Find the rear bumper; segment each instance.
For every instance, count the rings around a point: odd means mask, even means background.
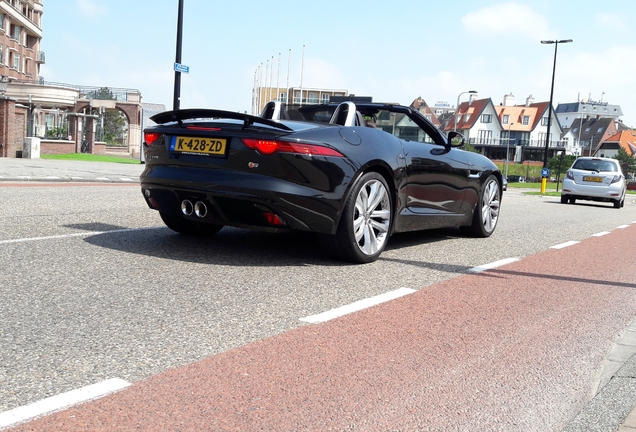
[[[622,198],[624,190],[620,184],[615,184],[607,186],[587,185],[578,184],[571,180],[566,178],[563,183],[561,194],[573,197],[578,199],[600,201],[614,201]]]
[[[202,222],[256,229],[290,229],[330,234],[334,234],[341,212],[342,195],[346,192],[343,184],[333,192],[326,192],[280,179],[256,174],[244,173],[227,170],[214,170],[198,168],[158,165],[147,165],[140,178],[142,193],[149,207],[164,212],[179,214],[186,218]],[[194,215],[183,215],[180,204],[185,200],[192,202],[203,202],[209,210],[204,218]],[[267,213],[276,215],[284,223],[275,225],[266,217]]]

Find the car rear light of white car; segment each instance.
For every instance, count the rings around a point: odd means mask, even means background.
[[[621,176],[619,175],[615,175],[612,180],[611,183],[613,184],[619,182],[621,180]]]
[[[250,149],[255,150],[264,155],[270,155],[278,152],[281,153],[293,153],[314,156],[322,156],[345,157],[339,152],[331,148],[314,144],[285,142],[286,141],[252,139],[250,138],[241,138],[245,146]]]

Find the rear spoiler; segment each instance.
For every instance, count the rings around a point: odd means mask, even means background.
[[[288,131],[294,130],[285,125],[275,121],[247,114],[229,111],[220,110],[202,109],[196,108],[194,109],[188,109],[167,111],[156,114],[149,119],[158,124],[163,124],[171,122],[177,122],[181,125],[183,120],[200,119],[232,119],[239,120],[244,122],[244,127],[248,127],[254,124],[261,124]]]

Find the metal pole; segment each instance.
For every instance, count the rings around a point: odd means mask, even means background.
[[[554,87],[555,73],[557,53],[557,49],[559,41],[554,41],[555,48],[554,57],[552,76],[550,97],[548,111],[547,131],[546,136],[544,157],[543,168],[547,168],[548,164],[548,152],[550,137],[551,119],[552,115],[553,93]]]
[[[509,152],[509,144],[511,139],[510,136],[510,132],[511,126],[515,123],[510,123],[508,130],[507,145],[506,159],[505,174],[506,180],[508,176]]]
[[[176,56],[175,63],[181,64],[182,54],[182,42],[183,20],[183,6],[184,0],[179,0],[178,3],[177,36],[176,43]],[[173,106],[173,110],[177,110],[180,109],[180,99],[181,77],[181,72],[175,70],[174,91]]]

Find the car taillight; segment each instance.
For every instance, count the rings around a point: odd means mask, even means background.
[[[615,183],[619,182],[621,180],[621,176],[619,175],[615,175],[612,180],[611,182],[612,184]]]
[[[159,139],[160,135],[160,133],[152,132],[145,132],[144,135],[144,142],[149,146],[155,143]]]
[[[568,179],[573,180],[574,180],[574,177],[572,171],[568,170],[566,176]]]
[[[284,153],[294,153],[315,156],[325,156],[344,157],[341,153],[331,148],[312,144],[300,143],[295,143],[273,140],[265,140],[246,138],[241,138],[245,146],[250,149],[255,150],[264,155],[270,155],[277,152]]]

